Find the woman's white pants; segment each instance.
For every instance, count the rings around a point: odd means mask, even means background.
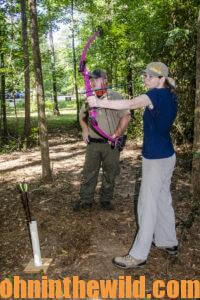
[[[146,260],[153,240],[157,247],[169,247],[176,246],[178,243],[176,236],[174,210],[172,206],[172,199],[170,189],[171,179],[175,165],[176,159],[175,154],[169,158],[159,159],[145,159],[143,156],[142,163],[142,179],[138,202],[138,218],[139,230],[135,240],[129,252],[130,255],[137,259]]]

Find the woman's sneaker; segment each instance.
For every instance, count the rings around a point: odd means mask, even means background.
[[[142,260],[136,259],[130,255],[129,254],[124,256],[119,257],[115,257],[112,262],[113,262],[114,265],[120,268],[126,269],[133,268],[138,268],[142,267],[146,264],[146,260]]]
[[[175,256],[178,254],[178,246],[167,247],[161,246],[156,246],[156,245],[153,241],[152,244],[153,246],[158,248],[161,249],[165,250],[168,254]]]
[[[174,246],[172,247],[165,247],[164,249],[168,254],[176,256],[178,253],[178,246]]]

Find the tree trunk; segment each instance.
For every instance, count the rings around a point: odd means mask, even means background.
[[[54,108],[54,114],[58,116],[60,114],[58,106],[57,93],[57,86],[56,69],[56,61],[54,45],[53,38],[52,26],[50,26],[49,36],[49,40],[51,52],[51,69],[52,73],[53,89]]]
[[[2,113],[3,127],[2,138],[4,142],[7,141],[8,136],[7,123],[6,105],[5,92],[5,74],[4,71],[1,75],[1,109]],[[4,55],[5,54],[1,53],[1,68],[4,68]]]
[[[118,65],[116,63],[115,67],[114,74],[113,84],[114,82],[114,89],[115,87],[118,88],[118,71],[117,73],[118,69]]]
[[[127,88],[128,96],[129,94],[130,98],[133,98],[133,93],[132,78],[132,69],[129,64],[127,67]]]
[[[132,69],[129,64],[127,67],[127,92],[129,96],[130,99],[134,98],[133,97],[133,83],[132,85],[133,79]],[[131,116],[134,117],[134,110],[131,110]]]
[[[16,98],[16,94],[14,90],[14,86],[13,79],[12,77],[12,84],[13,88],[12,95],[14,106],[15,113],[16,125],[16,135],[18,139],[19,136],[19,125],[17,113]]]
[[[22,40],[23,52],[24,68],[24,72],[25,92],[25,114],[24,131],[24,135],[26,142],[26,147],[27,145],[30,134],[31,127],[30,116],[30,77],[29,58],[28,41],[27,26],[26,7],[26,0],[20,0],[21,10],[22,33]]]
[[[40,145],[41,151],[42,173],[43,180],[48,181],[52,180],[52,177],[50,165],[49,150],[48,137],[46,121],[45,110],[45,102],[43,82],[42,71],[41,59],[39,43],[37,15],[36,0],[29,0],[30,21],[31,33],[33,60],[34,69],[36,85],[37,100],[38,110],[39,132]]]
[[[128,61],[127,68],[127,79],[126,77],[127,81],[127,92],[129,96],[130,99],[134,98],[133,97],[133,71],[131,66],[131,62],[129,58],[130,57],[130,53],[128,50],[126,57],[127,55],[127,63]],[[134,118],[134,110],[131,110],[131,116],[133,120]]]
[[[73,60],[73,64],[74,82],[74,86],[76,98],[77,114],[77,121],[79,124],[79,113],[80,109],[79,104],[78,90],[77,77],[77,64],[75,48],[75,43],[74,26],[74,4],[73,0],[71,2],[71,16],[72,34],[72,42]]]
[[[19,135],[19,127],[17,114],[16,97],[16,91],[15,87],[16,81],[15,83],[14,77],[15,69],[13,65],[12,66],[11,82],[12,96],[13,101],[14,105],[15,115],[16,123],[15,128],[16,136],[18,139]],[[14,32],[14,17],[11,11],[9,16],[11,20],[11,34],[10,32],[11,43],[14,44],[15,35]]]
[[[200,10],[199,12],[199,16],[197,26],[197,42],[196,63],[196,94],[195,101],[194,122],[194,132],[193,151],[193,156],[192,177],[192,184],[194,200],[199,202],[200,188]]]

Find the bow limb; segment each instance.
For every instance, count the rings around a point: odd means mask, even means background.
[[[98,27],[98,31],[94,32],[92,36],[89,39],[83,50],[79,66],[79,72],[83,73],[85,88],[87,98],[88,97],[92,95],[93,95],[93,93],[90,81],[89,74],[89,73],[86,67],[86,56],[89,48],[91,44],[96,38],[98,36],[102,33],[102,29]],[[96,108],[93,108],[89,110],[89,121],[94,130],[100,134],[103,137],[107,139],[114,145],[115,145],[116,141],[117,140],[113,138],[99,127],[98,125],[97,118],[97,112]]]
[[[93,94],[89,77],[89,73],[86,68],[86,56],[89,48],[91,44],[96,38],[101,33],[98,31],[96,31],[89,39],[83,50],[81,57],[79,68],[79,71],[83,74],[85,86],[86,95],[87,97],[92,95]]]
[[[91,125],[94,129],[97,132],[103,137],[107,139],[113,144],[115,144],[116,140],[116,138],[112,138],[109,134],[102,130],[98,125],[98,123],[96,119],[97,115],[97,113],[96,108],[93,108],[93,109],[89,111],[89,121]]]

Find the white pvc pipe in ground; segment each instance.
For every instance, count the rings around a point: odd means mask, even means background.
[[[29,223],[31,238],[33,251],[34,261],[35,266],[39,267],[42,266],[42,261],[41,257],[40,246],[38,234],[37,223],[36,221],[32,221]]]

